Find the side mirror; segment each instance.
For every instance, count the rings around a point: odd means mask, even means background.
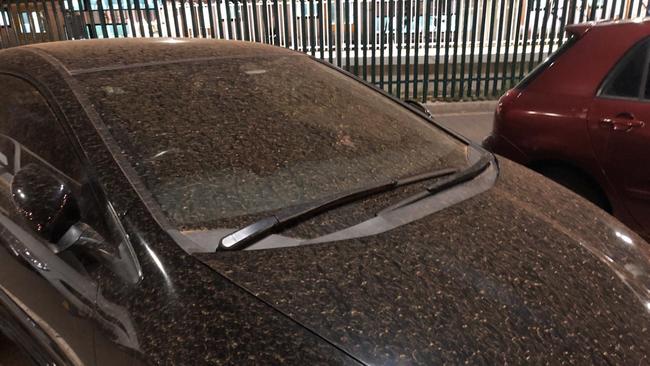
[[[425,114],[426,115],[431,119],[433,119],[433,115],[431,113],[425,105],[415,100],[409,99],[404,102]]]
[[[13,201],[19,214],[25,218],[27,223],[47,241],[54,244],[53,248],[56,253],[65,249],[58,246],[59,241],[70,228],[80,220],[80,210],[72,191],[67,184],[46,169],[33,162],[21,168],[14,176],[11,183],[11,189]]]

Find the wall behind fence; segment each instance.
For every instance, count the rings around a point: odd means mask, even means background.
[[[424,100],[448,100],[494,98],[519,80],[567,39],[566,25],[590,20],[634,18],[646,15],[646,4],[639,0],[290,0],[0,0],[0,48],[41,42],[90,38],[141,37],[185,37],[231,39],[268,43],[301,51],[339,66],[371,82],[400,97]]]

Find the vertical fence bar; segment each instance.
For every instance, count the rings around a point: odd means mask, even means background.
[[[230,0],[223,0],[225,13],[225,17],[224,24],[225,22],[225,27],[227,30],[227,39],[236,39],[233,35],[233,31],[231,21],[232,17],[230,9]],[[263,0],[263,6],[266,4],[266,0]],[[265,8],[264,6],[263,10],[263,12]]]
[[[623,19],[624,18],[625,2],[627,2],[623,0],[619,0],[620,4],[619,15],[618,13],[619,19]]]
[[[11,6],[10,0],[0,0],[0,15],[6,25],[5,29],[7,34],[8,44],[10,46],[17,46],[21,44],[18,34],[17,29],[17,23],[14,17],[12,17],[10,12]]]
[[[342,67],[342,59],[341,61],[342,53],[341,46],[343,41],[342,37],[341,14],[341,0],[335,0],[335,6],[336,28],[336,54],[337,64],[339,68]]]
[[[367,30],[368,22],[368,17],[367,0],[362,0],[362,10],[363,14],[362,19],[362,35],[361,33],[362,41],[363,56],[362,75],[364,80],[367,81],[367,62],[368,28]]]
[[[568,0],[564,0],[563,2],[563,6],[562,17],[560,20],[560,29],[558,33],[558,49],[564,42],[565,32],[565,28],[567,24],[569,24],[570,19],[569,16],[570,13],[568,7],[567,9],[567,4]],[[571,10],[573,11],[575,4],[575,0],[572,0],[573,5]]]
[[[525,72],[526,54],[528,48],[527,44],[528,38],[528,28],[530,24],[530,11],[535,5],[531,5],[533,0],[524,0],[527,2],[526,11],[523,40],[522,45],[523,48],[521,58],[519,74],[519,79],[523,78]]]
[[[498,83],[501,78],[501,75],[499,75],[500,65],[500,55],[503,37],[504,28],[506,25],[506,21],[509,25],[509,18],[504,21],[505,10],[506,0],[500,0],[499,19],[497,23],[497,31],[495,61],[493,71],[494,76],[493,77],[492,94],[491,92],[492,97],[497,95]],[[506,64],[508,56],[506,52],[504,64]],[[510,43],[508,38],[505,39],[506,44]]]
[[[151,18],[152,15],[150,9],[149,0],[144,0],[145,4],[144,14],[145,14],[148,26],[149,33],[149,37],[153,37],[154,35],[153,26],[153,22]],[[98,0],[98,3],[101,3],[101,0]],[[192,5],[191,10],[193,10],[193,2]],[[194,28],[196,33],[196,25]]]
[[[261,42],[269,44],[271,43],[271,36],[269,28],[268,7],[267,0],[262,0],[262,20],[263,24],[264,36],[260,37],[263,41]],[[230,16],[228,12],[228,21],[228,25],[230,22]],[[229,27],[229,32],[230,30],[230,25]]]
[[[484,96],[489,96],[490,88],[490,84],[492,69],[492,52],[494,39],[495,23],[495,18],[497,1],[492,0],[492,3],[490,13],[490,25],[488,35],[488,51],[486,63],[485,82],[484,92]]]
[[[422,102],[426,102],[428,97],[429,71],[429,53],[431,38],[430,27],[431,19],[432,8],[431,10],[433,0],[423,0],[426,1],[425,10],[425,52],[424,56],[423,77],[423,81]]]
[[[132,0],[134,4],[136,11],[139,27],[140,32],[140,36],[144,37],[145,35],[144,23],[142,17],[142,15],[140,5],[140,1],[142,0]],[[95,25],[94,24],[93,16],[91,16],[91,25],[94,29]],[[181,5],[183,6],[183,14],[185,14],[184,9],[184,0],[180,0],[182,1]],[[93,37],[92,33],[91,32],[91,37]],[[135,37],[138,34],[134,34]]]
[[[51,0],[53,4],[53,8],[57,8],[55,7],[58,6],[60,14],[64,38],[62,39],[66,40],[70,40],[74,38],[74,34],[73,31],[71,23],[70,25],[69,17],[66,17],[66,12],[64,2],[63,0]],[[125,35],[128,32],[124,31]]]
[[[217,20],[217,28],[219,32],[219,38],[222,39],[226,39],[227,36],[224,30],[223,17],[223,15],[221,11],[221,6],[222,0],[215,0],[215,4]],[[257,29],[257,18],[255,15],[255,25]],[[226,28],[228,27],[226,22]],[[259,37],[257,41],[260,41]],[[253,8],[256,9],[256,6]],[[254,2],[257,0],[253,0]],[[228,31],[229,33],[229,28]]]
[[[48,9],[47,10],[46,0],[41,0],[40,4],[43,10],[42,10],[44,21],[44,29],[40,29],[42,30],[40,31],[45,33],[45,39],[47,39],[47,41],[54,41],[54,34],[53,30],[54,30],[50,23],[50,17]],[[35,4],[37,12],[38,12],[38,3],[35,2]]]
[[[541,63],[544,57],[545,52],[544,49],[546,45],[547,39],[548,33],[547,35],[547,30],[548,20],[549,16],[548,1],[544,5],[544,13],[541,30],[540,31],[540,51],[538,57],[537,63]],[[541,4],[540,6],[540,12],[541,10]]]
[[[371,76],[371,81],[373,85],[376,85],[376,76],[377,72],[376,65],[376,38],[377,34],[376,23],[376,0],[368,0],[371,1],[372,26],[372,32],[370,33],[372,38],[371,47],[372,45],[371,60],[372,69]]]
[[[114,12],[113,0],[107,0],[108,2],[109,13],[111,18],[111,23],[113,30],[113,34],[116,39],[119,35],[118,24],[117,26],[115,11]]]
[[[273,44],[277,46],[280,46],[281,42],[280,43],[279,14],[279,1],[277,0],[273,0],[273,5],[272,3],[273,9],[272,13],[273,21],[273,35],[274,39],[273,40]]]
[[[439,83],[439,74],[441,41],[442,33],[442,9],[441,2],[447,0],[436,0],[436,11],[437,15],[436,20],[436,50],[434,70],[435,76],[434,74],[433,97],[434,99],[438,97]]]
[[[118,11],[120,18],[120,22],[122,29],[122,36],[127,38],[128,34],[128,29],[125,16],[124,7],[122,3],[122,0],[117,0]]]
[[[630,1],[629,3],[628,10],[626,14],[626,18],[630,19],[631,17],[632,19],[633,7],[633,1]]]
[[[381,24],[380,41],[380,88],[384,89],[384,80],[385,54],[384,50],[385,40],[385,10],[386,0],[380,0],[380,20]]]
[[[461,0],[455,0],[456,5],[455,10],[455,21],[453,29],[454,34],[453,39],[454,44],[452,74],[451,90],[450,97],[455,99],[456,95],[456,84],[458,80],[458,74],[457,76],[458,68],[458,60],[459,46],[458,42],[460,29],[460,17],[461,11],[460,6]]]
[[[531,49],[530,56],[528,64],[528,71],[532,70],[534,66],[535,55],[535,51],[537,44],[537,32],[538,26],[539,10],[541,6],[540,4],[541,0],[533,1],[534,7],[533,6],[534,11],[534,15],[533,30],[531,40]]]
[[[402,61],[401,63],[402,55],[402,40],[403,12],[403,0],[397,0],[396,7],[396,13],[395,20],[397,27],[397,35],[396,39],[397,45],[397,51],[396,74],[396,79],[397,83],[396,88],[396,96],[401,98],[401,73]]]
[[[58,40],[67,40],[67,36],[65,32],[65,25],[60,22],[64,20],[62,16],[63,12],[62,9],[57,9],[55,0],[49,0],[50,5],[52,10],[52,14],[54,21],[54,25],[57,30],[57,36]]]
[[[395,0],[389,0],[389,6],[388,10],[389,12],[388,19],[389,17],[388,27],[389,31],[388,38],[388,91],[391,95],[393,92],[393,59],[394,37],[394,28],[395,8]]]
[[[316,56],[316,32],[315,21],[316,23],[315,16],[315,0],[309,0],[309,4],[310,8],[309,13],[309,23],[310,29],[309,27],[310,35],[309,33],[310,45],[310,52],[312,56]]]
[[[473,16],[472,17],[471,44],[471,48],[469,64],[468,71],[468,79],[466,97],[472,97],[473,76],[476,45],[477,26],[478,16],[478,7],[479,5],[478,0],[473,0],[472,12]]]
[[[242,34],[242,25],[239,8],[240,0],[235,0],[233,1],[234,7],[234,17],[235,15],[234,25],[236,30],[235,33],[238,41],[243,39]]]
[[[463,99],[465,91],[465,80],[466,82],[465,74],[466,60],[467,40],[468,28],[469,16],[470,0],[466,0],[463,4],[463,32],[461,56],[460,78],[459,95],[459,99]]]
[[[589,20],[592,21],[596,19],[596,11],[595,11],[597,8],[597,0],[592,0],[592,2],[590,12],[588,15],[589,15]],[[584,0],[582,1],[586,3],[589,0]],[[604,14],[604,11],[603,12]]]
[[[350,34],[351,29],[350,27],[349,4],[351,0],[344,0],[344,6],[345,16],[344,20],[345,38],[345,50],[346,58],[345,67],[346,71],[350,72],[350,47],[351,39]]]
[[[93,38],[97,38],[97,30],[95,27],[95,17],[93,13],[92,9],[86,9],[91,7],[89,0],[79,0],[78,5],[79,3],[79,14],[84,21],[84,27],[88,27],[90,24],[90,29],[84,29],[84,33],[88,32],[88,37]],[[88,15],[90,22],[86,22],[86,15]]]
[[[125,12],[126,18],[124,19],[128,19],[128,22],[130,26],[128,29],[131,31],[130,37],[134,37],[137,35],[137,31],[135,22],[133,14],[133,9],[134,7],[129,0],[120,0],[120,2],[125,1]],[[128,32],[124,33],[127,34]],[[70,0],[65,0],[68,1]]]
[[[415,0],[415,33],[414,37],[415,41],[414,47],[413,78],[413,99],[416,100],[418,99],[418,91],[419,55],[420,31],[420,14],[422,11],[422,0]]]
[[[301,36],[302,52],[307,53],[307,32],[305,4],[306,0],[300,0],[301,18]]]
[[[0,49],[8,48],[11,47],[11,43],[8,29],[10,24],[6,21],[4,13],[4,7],[1,0],[0,1],[0,23],[2,23],[2,26],[0,26]]]
[[[132,0],[134,5],[135,11],[136,16],[139,27],[138,27],[140,32],[139,36],[138,34],[134,32],[134,37],[140,36],[143,37],[146,35],[145,32],[144,23],[141,10],[140,3],[141,0]],[[93,17],[91,15],[91,24],[94,29],[94,20],[92,20]],[[92,35],[91,33],[91,37],[93,37]],[[180,0],[183,1],[185,0]]]
[[[53,27],[50,25],[49,12],[46,5],[46,0],[40,0],[40,4],[42,8],[44,30],[42,27],[41,30],[41,34],[45,33],[45,37],[42,37],[42,40],[54,41],[54,36]],[[39,2],[34,3],[37,13],[38,18],[38,8]]]
[[[506,36],[505,53],[501,78],[501,89],[502,91],[507,89],[511,86],[507,83],[508,77],[508,62],[514,65],[516,61],[514,56],[516,55],[514,53],[511,61],[509,57],[510,46],[510,42],[512,34],[512,26],[515,21],[512,15],[516,16],[515,9],[515,0],[509,0],[508,16],[506,20],[507,24]],[[513,44],[517,44],[517,39],[515,39]]]
[[[213,5],[212,0],[207,0],[208,19],[208,23],[210,27],[210,37],[214,39],[215,38],[217,38],[217,31],[215,27]],[[171,35],[170,26],[170,25],[168,25],[167,29],[169,30]],[[168,15],[169,13],[167,9],[165,9],[165,13]],[[169,18],[167,16],[167,22],[169,22]],[[176,23],[176,19],[174,19],[174,23]],[[166,0],[161,1],[166,2]]]
[[[354,56],[354,74],[359,77],[359,40],[358,35],[359,31],[358,10],[358,0],[353,0],[353,34]]]
[[[317,0],[318,4],[319,32],[318,30],[319,36],[319,55],[321,60],[324,60],[325,49],[324,45],[325,33],[325,27],[324,23],[325,13],[325,8],[322,0]]]
[[[242,14],[243,24],[243,36],[244,40],[248,41],[252,41],[250,29],[251,25],[248,8],[248,0],[243,0],[241,3]]]
[[[555,0],[551,3],[553,4],[553,8],[551,10],[553,19],[551,23],[551,31],[549,37],[548,46],[548,50],[547,55],[549,55],[553,53],[554,49],[556,33],[556,29],[559,10],[559,0]]]
[[[277,10],[278,24],[278,39],[282,35],[283,42],[279,42],[280,45],[284,45],[285,48],[290,48],[291,40],[289,32],[288,19],[288,10],[286,4],[288,0],[283,0],[280,3],[280,0],[276,0],[277,6],[276,5]],[[248,20],[244,18],[244,22],[246,26],[246,30],[248,27]],[[282,17],[282,21],[280,24],[280,15]],[[279,9],[282,8],[282,11]]]
[[[27,26],[29,26],[29,29],[32,41],[31,43],[35,43],[37,42],[35,34],[35,27],[32,18],[28,0],[24,0],[24,13],[19,12],[18,14],[22,19],[23,24],[22,28],[24,33],[27,33]],[[24,24],[24,19],[23,14],[26,15],[27,20],[27,24]]]
[[[243,0],[246,8],[246,14],[248,17],[248,22],[250,23],[249,40],[256,42],[263,42],[262,36],[260,31],[259,24],[258,5],[257,0],[251,0],[251,13],[248,12],[248,0]],[[221,14],[218,7],[217,9],[217,13],[219,28],[220,33],[223,33],[221,29]],[[222,34],[222,38],[224,38]]]
[[[445,99],[447,98],[448,81],[449,71],[449,53],[450,49],[449,45],[450,41],[451,23],[453,18],[454,17],[450,16],[452,5],[452,0],[445,0],[445,23],[444,46],[444,60],[443,77],[442,98]]]
[[[329,63],[333,64],[333,54],[335,43],[333,29],[334,22],[333,24],[332,19],[332,10],[333,0],[325,0],[327,10],[328,18],[327,16],[328,39],[328,59]],[[336,16],[336,13],[333,14]],[[294,36],[295,38],[295,33]]]
[[[205,19],[203,7],[203,1],[201,0],[197,0],[198,4],[197,5],[197,11],[199,19],[198,20],[199,28],[196,32],[194,36],[198,38],[200,37],[203,38],[207,38],[207,29],[205,26]],[[152,1],[156,2],[159,0],[154,0]],[[161,1],[165,1],[167,0],[163,0]]]
[[[480,97],[482,88],[482,76],[483,56],[485,33],[486,29],[485,24],[487,9],[487,0],[482,0],[481,19],[481,28],[479,46],[479,52],[477,68],[476,91],[476,96]]]
[[[162,37],[163,36],[162,32],[163,30],[161,22],[161,18],[159,8],[158,1],[160,1],[161,0],[152,0],[154,4],[154,15],[156,19],[156,21],[158,37]],[[201,4],[201,0],[199,0],[199,4]],[[163,0],[161,1],[166,1],[167,0]],[[153,37],[153,35],[150,36]],[[107,0],[110,1],[112,0]],[[201,9],[202,11],[202,6]],[[203,16],[202,19],[203,21]]]
[[[18,34],[18,30],[20,26],[19,14],[15,17],[11,17],[11,0],[7,0],[7,12],[6,16],[12,27],[16,43],[16,45],[19,45],[23,43],[20,36]],[[18,11],[19,4],[17,1],[15,5],[16,5],[17,13],[20,13]]]
[[[518,50],[520,33],[522,17],[524,5],[524,0],[518,0],[517,21],[515,25],[515,35],[513,51],[513,58],[511,64],[510,86],[514,85],[515,81],[516,69],[518,62],[517,58],[518,54]],[[523,46],[524,50],[525,55],[525,42]]]
[[[409,99],[409,89],[410,85],[411,53],[411,44],[412,40],[411,35],[411,0],[405,0],[406,14],[406,41],[404,42],[406,50],[406,60],[404,70],[404,99]]]
[[[100,28],[102,32],[102,37],[100,38],[107,38],[108,36],[108,29],[107,31],[105,12],[103,6],[103,0],[97,0],[96,2],[99,21],[100,23]],[[91,10],[92,8],[92,2],[91,4]]]
[[[278,28],[279,24],[277,10],[278,0],[270,0],[264,4],[266,10],[267,8],[268,34],[269,39],[268,43],[278,46],[280,44],[279,41]],[[236,13],[235,13],[238,38],[239,39],[240,32],[239,25],[240,20]],[[307,52],[306,50],[303,52]]]

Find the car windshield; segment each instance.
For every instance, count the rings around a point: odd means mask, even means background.
[[[325,198],[334,194],[443,167],[461,167],[466,165],[466,146],[437,127],[393,100],[336,70],[304,56],[287,54],[279,56],[221,58],[192,60],[182,62],[126,66],[107,71],[86,72],[77,76],[85,92],[122,150],[168,218],[181,230],[209,230],[242,225],[260,215]]]

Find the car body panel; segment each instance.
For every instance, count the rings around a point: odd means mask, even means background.
[[[75,83],[63,65],[47,53],[30,48],[3,50],[0,72],[15,74],[34,81],[60,109],[76,138],[99,182],[121,218],[142,268],[142,280],[135,285],[128,285],[119,277],[107,270],[100,268],[95,278],[99,286],[98,298],[106,300],[95,302],[96,312],[111,322],[93,327],[96,338],[109,338],[100,342],[97,365],[112,365],[124,362],[136,364],[182,364],[219,363],[238,364],[247,363],[270,364],[359,364],[354,360],[273,308],[265,304],[185,253],[151,215],[133,186],[128,174],[128,164],[119,165],[120,157],[112,154],[120,149],[111,144],[110,135],[100,133],[104,127],[82,96],[75,93]],[[66,312],[67,317],[79,317],[78,309],[73,306]],[[82,331],[77,336],[92,340],[93,332]],[[127,335],[120,338],[113,330],[128,330]],[[95,352],[92,348],[83,351]]]
[[[103,266],[98,267],[92,278],[97,287],[93,316],[82,319],[95,322],[93,333],[80,335],[96,339],[96,364],[283,364],[308,365],[380,363],[393,364],[430,364],[436,361],[490,363],[518,363],[525,359],[555,361],[566,359],[587,362],[646,362],[649,348],[646,328],[650,322],[647,307],[649,257],[645,242],[616,221],[563,189],[500,158],[500,172],[495,188],[441,211],[383,233],[352,240],[281,249],[190,255],[169,232],[169,224],[152,210],[153,201],[92,105],[76,86],[74,75],[86,68],[121,67],[127,58],[143,63],[172,62],[179,57],[169,50],[170,39],[117,41],[78,41],[0,51],[0,72],[16,74],[34,82],[61,112],[97,181],[119,217],[141,267],[142,277],[138,283],[129,283]],[[398,196],[380,196],[324,214],[332,227],[346,226],[353,217],[366,216]],[[188,41],[191,51],[182,57],[211,57],[205,48],[225,46],[244,52],[267,52],[270,47],[240,42]],[[314,221],[293,227],[291,232],[307,235],[323,222]],[[73,305],[61,317],[80,316]]]
[[[571,192],[502,158],[500,180],[493,189],[435,214],[383,234],[359,239],[273,250],[203,254],[196,255],[213,268],[368,364],[385,364],[398,360],[406,364],[505,362],[527,360],[533,363],[553,362],[560,355],[565,362],[626,364],[647,361],[650,343],[643,334],[650,317],[647,292],[650,270],[646,261],[650,256],[646,243],[615,220],[603,214],[594,206],[583,203]]]
[[[607,143],[602,136],[593,133],[596,129],[590,119],[596,118],[598,102],[596,96],[602,82],[627,50],[650,33],[650,21],[586,22],[566,29],[580,39],[525,87],[509,90],[499,101],[492,134],[485,142],[484,147],[524,165],[535,168],[545,164],[562,164],[590,177],[605,194],[616,217],[643,234],[648,235],[627,204],[618,185],[618,173],[609,173],[601,160]]]
[[[590,134],[593,142],[593,147],[600,163],[612,184],[617,189],[617,193],[635,220],[637,230],[646,237],[650,236],[650,180],[650,176],[645,157],[650,156],[650,131],[645,125],[622,130],[615,130],[609,125],[604,125],[603,121],[607,119],[627,118],[644,123],[650,123],[650,102],[646,101],[615,99],[600,97],[595,98],[589,113]]]

